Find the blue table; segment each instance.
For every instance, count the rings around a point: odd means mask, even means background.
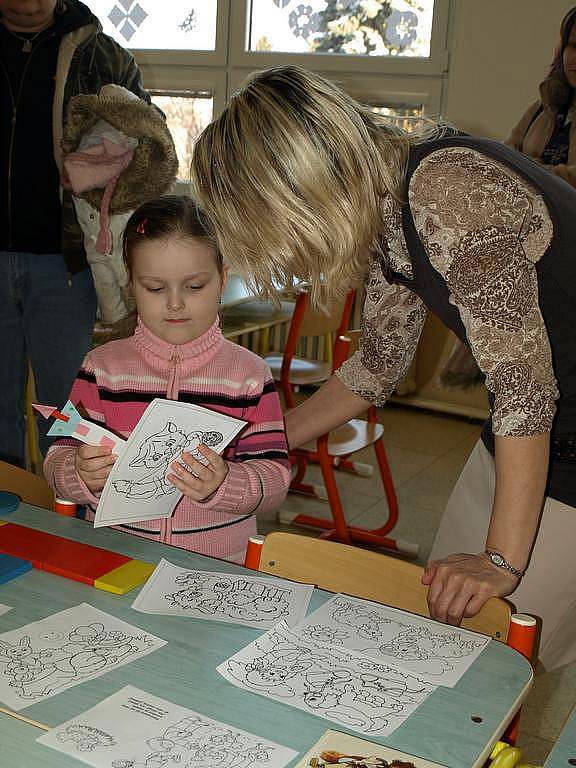
[[[339,725],[232,686],[214,670],[223,661],[255,639],[259,633],[251,628],[188,618],[147,615],[130,610],[137,591],[119,597],[36,569],[0,587],[0,602],[14,607],[0,618],[0,632],[8,631],[84,601],[168,641],[166,646],[145,657],[91,681],[79,685],[21,711],[26,716],[51,727],[87,710],[128,683],[211,717],[278,742],[304,753],[329,727],[345,730]],[[532,669],[522,656],[501,643],[491,642],[454,688],[438,688],[412,716],[388,738],[374,740],[453,768],[474,768],[483,764],[493,745],[528,692],[532,681]],[[107,529],[93,529],[90,524],[22,504],[17,512],[3,519],[155,563],[163,557],[180,566],[235,573],[244,571],[241,567]],[[41,731],[2,713],[0,717],[0,767],[5,768],[78,768],[79,762],[34,743]],[[315,591],[310,606],[313,610],[330,597],[328,592]]]
[[[570,715],[553,749],[550,753],[544,765],[544,768],[569,768],[569,766],[576,766],[576,707]]]

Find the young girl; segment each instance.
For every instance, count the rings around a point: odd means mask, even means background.
[[[199,448],[209,463],[206,467],[186,452],[182,457],[197,477],[174,462],[168,479],[184,494],[171,519],[116,526],[121,530],[212,556],[242,562],[248,537],[256,532],[255,514],[276,508],[283,500],[289,484],[289,467],[282,414],[272,377],[265,363],[253,353],[223,338],[218,322],[218,307],[226,281],[226,268],[194,202],[188,198],[173,196],[147,202],[130,217],[124,235],[124,257],[138,312],[138,324],[133,336],[103,345],[88,354],[72,388],[70,401],[83,407],[91,419],[126,437],[130,434],[152,398],[159,397],[193,403],[249,422],[221,457],[204,444]],[[94,508],[116,458],[109,449],[85,445],[69,439],[56,442],[49,450],[44,465],[45,475],[57,494]]]

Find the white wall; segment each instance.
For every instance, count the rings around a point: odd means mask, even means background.
[[[463,130],[476,135],[504,139],[529,105],[538,98],[538,85],[545,75],[558,39],[560,23],[564,15],[575,3],[564,0],[452,0],[451,23],[448,46],[450,52],[449,69],[443,97],[443,116]]]

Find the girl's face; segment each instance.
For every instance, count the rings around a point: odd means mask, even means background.
[[[208,330],[217,317],[219,301],[225,286],[227,270],[219,271],[216,256],[212,247],[201,240],[171,237],[159,240],[144,240],[133,247],[131,284],[140,319],[151,332],[168,343],[176,345],[184,344],[197,338]]]

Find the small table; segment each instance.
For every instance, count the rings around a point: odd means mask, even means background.
[[[85,602],[168,641],[167,645],[146,657],[24,709],[21,714],[53,727],[92,707],[128,683],[210,717],[296,749],[302,756],[328,728],[347,729],[295,708],[232,686],[214,670],[220,663],[253,641],[260,633],[252,628],[215,622],[137,613],[130,608],[137,591],[118,596],[35,569],[0,587],[0,601],[14,608],[0,617],[0,633],[14,629],[80,603]],[[528,692],[532,681],[532,668],[522,656],[502,643],[491,641],[454,688],[439,688],[388,738],[373,738],[378,742],[453,768],[479,768]],[[163,557],[179,566],[232,573],[246,572],[242,567],[104,528],[94,529],[89,523],[22,504],[17,511],[3,519],[154,563]],[[42,731],[8,715],[0,713],[0,765],[12,768],[78,768],[78,761],[39,745],[35,741]],[[309,610],[314,610],[330,597],[330,593],[315,590]]]

